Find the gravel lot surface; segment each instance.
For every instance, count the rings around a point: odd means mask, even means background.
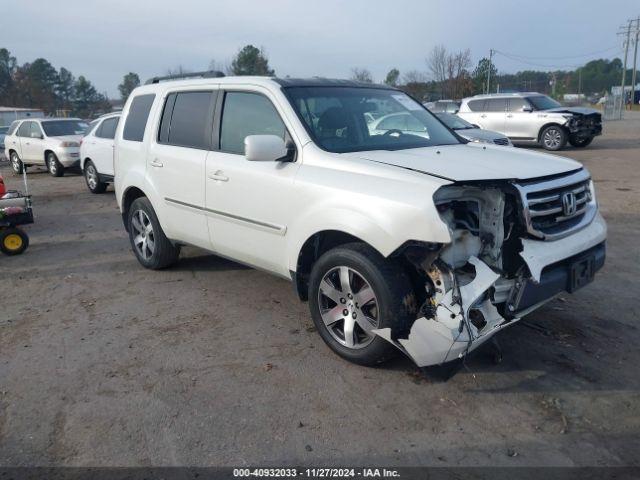
[[[342,464],[347,465],[638,465],[640,461],[639,287],[640,265],[640,119],[606,123],[605,134],[586,149],[568,149],[561,153],[583,162],[594,175],[602,211],[610,227],[607,264],[594,283],[571,296],[564,295],[499,335],[505,359],[497,366],[482,350],[468,360],[467,367],[445,383],[423,377],[410,361],[400,358],[380,368],[365,368],[347,363],[330,352],[313,328],[306,304],[298,302],[290,283],[189,247],[178,265],[164,272],[143,270],[132,255],[111,188],[104,195],[91,195],[78,174],[55,178],[34,169],[29,174],[37,223],[27,228],[32,242],[24,256],[0,258],[0,465],[54,465],[101,466]],[[0,169],[10,187],[20,187],[5,162]]]

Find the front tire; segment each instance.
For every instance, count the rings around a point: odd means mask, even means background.
[[[162,269],[168,267],[177,261],[181,247],[173,245],[165,235],[161,227],[156,214],[149,200],[145,197],[140,197],[133,202],[129,210],[127,221],[131,246],[140,264],[149,269]]]
[[[569,139],[569,143],[574,147],[579,148],[583,148],[587,146],[592,142],[594,138],[593,136],[589,137],[584,137],[580,138],[576,137],[571,137],[570,135]]]
[[[26,171],[26,168],[20,159],[17,153],[15,152],[11,152],[10,157],[11,164],[14,174],[19,175]]]
[[[89,160],[87,160],[84,166],[84,175],[87,186],[90,191],[95,194],[100,194],[105,192],[107,187],[106,183],[100,181],[99,174],[94,164]]]
[[[557,125],[552,125],[547,127],[542,131],[540,139],[542,147],[547,150],[552,151],[557,151],[563,149],[567,142],[567,135],[565,131],[561,126]]]
[[[29,238],[23,230],[15,227],[12,227],[0,230],[0,249],[4,254],[9,256],[18,255],[24,252],[27,248],[29,244]]]
[[[397,349],[384,339],[372,332],[373,329],[390,328],[394,337],[406,334],[416,313],[416,299],[408,276],[398,262],[386,259],[375,250],[363,243],[351,243],[333,249],[325,253],[317,260],[312,269],[309,284],[309,307],[315,325],[324,342],[336,353],[347,360],[361,365],[372,366],[382,363],[397,354]]]
[[[46,161],[48,169],[51,175],[55,177],[62,177],[64,174],[64,166],[58,161],[57,157],[53,152],[49,152],[46,157]]]

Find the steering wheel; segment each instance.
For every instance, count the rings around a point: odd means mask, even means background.
[[[383,135],[385,137],[389,136],[395,133],[397,133],[399,137],[400,136],[404,135],[403,131],[402,131],[398,129],[389,129],[391,130],[387,130]]]

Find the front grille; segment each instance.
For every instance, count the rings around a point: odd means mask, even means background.
[[[493,143],[499,145],[507,145],[509,144],[509,140],[506,138],[497,138],[493,140]]]
[[[525,182],[516,185],[520,193],[524,211],[524,216],[528,232],[535,237],[547,240],[554,240],[568,235],[589,224],[593,219],[597,210],[597,206],[592,194],[590,185],[591,179],[586,169],[578,172],[549,180]]]

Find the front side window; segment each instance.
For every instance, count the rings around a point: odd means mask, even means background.
[[[228,92],[225,96],[220,132],[220,149],[226,152],[244,154],[244,139],[250,135],[275,135],[285,139],[286,128],[273,104],[264,96],[256,93],[246,92]]]
[[[36,122],[32,122],[30,134],[31,138],[42,138],[43,135],[40,127]]]
[[[124,127],[123,133],[123,137],[125,140],[141,142],[143,141],[146,126],[150,111],[155,98],[155,94],[146,94],[144,95],[139,95],[132,100]]]
[[[289,87],[284,90],[315,143],[325,150],[337,153],[371,150],[395,150],[440,145],[457,144],[461,142],[423,106],[404,93],[396,90],[377,88],[340,87]],[[377,124],[367,125],[368,114],[380,119]]]
[[[210,128],[213,114],[212,107],[212,91],[195,91],[174,93],[169,95],[165,104],[160,126],[158,142],[184,147],[200,149],[208,149],[210,145]]]
[[[55,120],[51,121],[42,122],[42,127],[46,136],[51,137],[73,135],[83,135],[88,125],[87,123],[79,120]]]
[[[118,116],[113,118],[109,118],[104,120],[101,125],[96,132],[95,136],[100,138],[111,139],[115,139],[115,133],[118,123]]]
[[[563,106],[556,101],[544,95],[537,95],[533,96],[527,97],[527,99],[531,104],[535,110],[546,110]]]
[[[521,98],[511,98],[509,101],[509,106],[508,110],[511,112],[522,112],[523,108],[531,106],[529,104],[525,99]]]
[[[20,126],[17,133],[17,136],[22,137],[30,137],[31,127],[32,122],[23,122]]]

